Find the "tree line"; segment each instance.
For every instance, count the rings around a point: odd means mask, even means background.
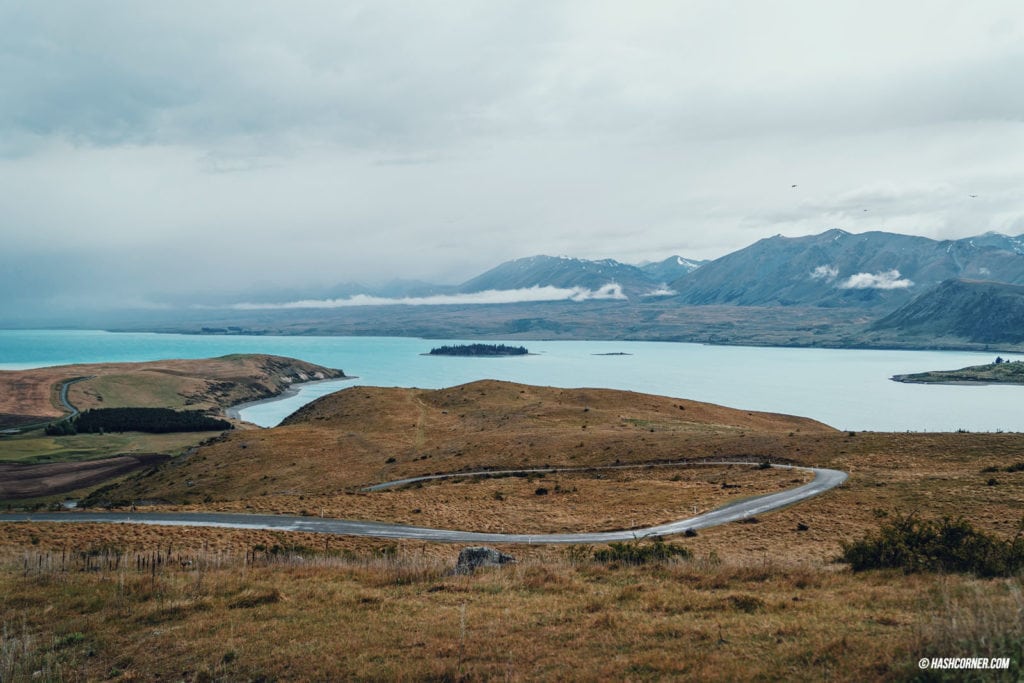
[[[84,433],[124,432],[131,431],[154,433],[221,431],[234,428],[229,421],[209,416],[201,410],[176,411],[168,408],[129,408],[105,408],[88,410],[72,418],[46,426],[46,434],[54,436]]]

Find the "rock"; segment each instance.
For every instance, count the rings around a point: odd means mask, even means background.
[[[464,547],[460,552],[455,569],[455,574],[470,574],[480,567],[501,566],[508,563],[514,563],[515,559],[511,556],[486,546]]]

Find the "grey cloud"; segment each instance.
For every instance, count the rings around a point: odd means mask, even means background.
[[[226,139],[287,148],[330,140],[340,144],[391,146],[427,143],[428,136],[451,139],[486,123],[508,92],[524,86],[531,74],[531,60],[543,55],[531,49],[556,17],[519,3],[491,10],[458,3],[432,8],[404,3],[303,3],[287,5],[182,2],[170,7],[138,3],[87,2],[8,9],[0,52],[1,126],[9,132],[61,136],[100,145],[128,143],[191,144],[219,147]]]
[[[633,5],[584,1],[491,3],[366,1],[136,3],[116,0],[45,3],[11,0],[0,5],[0,231],[11,260],[56,273],[50,281],[23,268],[2,280],[9,297],[91,291],[97,300],[124,292],[150,299],[212,289],[244,292],[255,283],[285,287],[410,277],[439,282],[460,282],[504,260],[546,252],[638,262],[679,255],[711,259],[775,233],[799,236],[838,226],[856,233],[873,228],[951,238],[990,230],[1024,233],[1024,144],[1021,19],[1016,2],[957,3],[655,2]]]
[[[228,138],[284,148],[324,142],[395,149],[424,147],[486,134],[637,136],[639,141],[668,135],[689,139],[846,132],[989,118],[1019,120],[1024,94],[1012,84],[1024,63],[1022,51],[986,53],[953,63],[893,61],[883,70],[849,68],[833,77],[824,70],[835,61],[778,51],[789,71],[751,85],[750,78],[773,60],[752,52],[767,40],[726,10],[705,11],[706,19],[719,24],[726,51],[701,35],[707,28],[692,10],[660,6],[620,13],[573,3],[555,3],[543,9],[533,3],[416,5],[405,3],[300,3],[293,6],[182,2],[170,7],[139,3],[86,2],[70,4],[13,5],[0,18],[6,27],[0,46],[0,126],[10,134],[62,136],[95,144],[195,144],[220,148]],[[874,20],[864,16],[851,23],[871,36]],[[800,5],[782,9],[782,15],[800,16]],[[746,8],[755,19],[765,11],[753,3]],[[679,43],[664,39],[674,29]]]

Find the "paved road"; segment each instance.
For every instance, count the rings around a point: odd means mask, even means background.
[[[69,420],[77,416],[80,411],[68,400],[68,388],[72,384],[94,378],[94,376],[86,376],[63,381],[58,392],[58,398],[61,406],[70,413],[57,418],[36,423],[16,425],[10,431],[14,433],[24,432]]]
[[[690,529],[699,530],[736,521],[782,508],[821,494],[843,483],[848,474],[837,470],[779,465],[772,465],[776,468],[812,471],[816,477],[811,482],[792,489],[736,502],[710,512],[673,522],[641,529],[604,532],[545,534],[502,534],[426,528],[376,522],[289,516],[230,513],[138,512],[5,513],[0,515],[0,522],[32,521],[53,522],[91,522],[128,523],[179,526],[200,526],[323,533],[440,542],[538,544],[602,543],[632,540],[649,536],[678,534]]]

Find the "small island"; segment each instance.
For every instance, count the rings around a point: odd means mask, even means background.
[[[925,372],[912,374],[897,375],[890,378],[894,381],[906,383],[975,385],[986,384],[1024,384],[1024,362],[1018,360],[1014,362],[997,357],[993,363],[984,365],[966,367],[958,370]]]
[[[511,356],[528,355],[528,350],[523,346],[515,347],[502,344],[475,344],[444,346],[431,349],[427,355],[436,355],[482,357]]]

